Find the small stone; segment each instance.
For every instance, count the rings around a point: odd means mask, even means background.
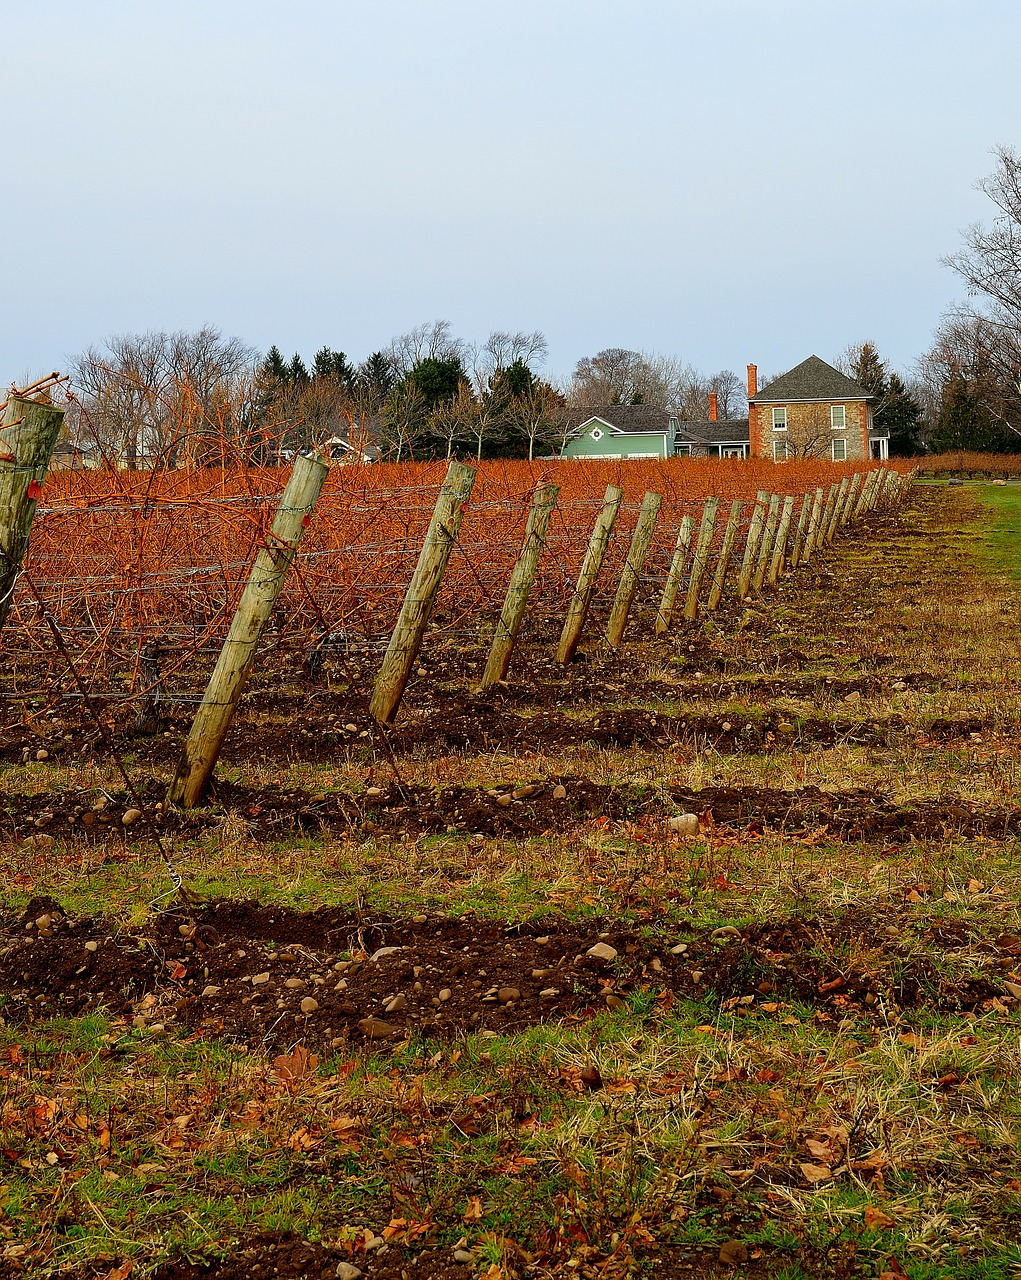
[[[306,984],[304,979],[291,977],[285,980],[283,985],[289,989],[302,989]]]
[[[382,793],[382,789],[378,787],[373,786],[366,788],[365,793],[366,797],[374,798],[379,797]]]
[[[343,991],[347,990],[348,984],[345,978],[340,978],[334,987],[334,991]]]
[[[543,946],[548,944],[551,940],[549,936],[543,936],[535,938],[535,945],[539,946]]]
[[[405,950],[405,948],[400,946],[384,946],[376,950],[370,957],[370,962],[377,962],[381,959]]]
[[[300,1003],[300,1009],[302,1014],[309,1015],[318,1010],[319,1004],[317,1000],[312,997],[304,997]]]
[[[732,729],[732,724],[729,722],[724,722],[722,725],[723,732],[730,732]]]
[[[358,1022],[358,1028],[366,1038],[386,1038],[396,1035],[399,1029],[395,1026],[375,1017],[365,1017]]]
[[[216,985],[210,984],[205,987],[201,993],[202,997],[210,997],[218,995],[222,987]]]
[[[142,816],[141,809],[133,808],[126,810],[121,819],[122,825],[126,826],[130,826],[136,823]]]
[[[38,761],[46,761],[49,757],[49,752],[45,749],[41,748],[35,752],[35,759]]]
[[[908,687],[907,683],[901,680],[899,680],[893,683],[892,688],[896,691],[901,692],[906,691]]]
[[[43,930],[48,930],[52,924],[52,917],[48,914],[43,914],[35,919],[35,924],[38,929]]]
[[[422,924],[427,922],[428,918],[427,914],[417,914],[412,917],[412,922],[418,924]]]
[[[448,988],[444,988],[439,992],[438,996],[439,1002],[448,1002],[452,997],[452,991]]]
[[[165,1024],[161,1023],[154,1023],[148,1028],[151,1035],[161,1035],[165,1030]]]
[[[337,1264],[336,1275],[339,1280],[359,1280],[363,1273],[357,1266],[345,1261],[342,1261]]]
[[[267,971],[252,976],[251,981],[253,985],[260,985],[268,983],[270,979],[271,974]]]
[[[511,804],[513,796],[509,793],[505,793],[497,797],[496,803],[502,807],[507,807]]]
[[[391,999],[384,1007],[384,1013],[391,1014],[406,1010],[407,1005],[406,997],[402,994],[398,994]]]
[[[284,951],[280,953],[279,958],[282,962],[292,963],[298,958],[295,953],[291,951]]]
[[[188,924],[183,924],[178,927],[179,934],[184,938],[187,939],[193,938],[197,930],[195,924],[190,923]]]
[[[535,980],[540,980],[552,971],[548,968],[536,968],[531,971],[531,977]]]
[[[566,786],[561,785],[557,785],[552,792],[552,796],[554,800],[562,800],[566,798],[567,794]]]
[[[608,1008],[615,1011],[626,1008],[626,1001],[616,994],[611,992],[607,992],[604,997]]]
[[[688,838],[699,835],[699,821],[697,815],[690,813],[672,816],[668,824],[670,831],[674,834]]]
[[[466,1250],[462,1249],[455,1249],[452,1255],[453,1261],[458,1264],[466,1265],[474,1262],[474,1255]]]
[[[654,957],[650,963],[650,968],[655,972],[660,972],[662,969],[662,962],[658,957]]]
[[[688,944],[682,942],[671,948],[669,953],[672,955],[682,955],[689,949]]]
[[[693,982],[697,983],[701,982],[703,975],[703,971],[699,970],[691,970],[691,977]]]
[[[795,726],[791,723],[787,721],[780,721],[777,726],[778,733],[787,734],[793,733]]]
[[[416,672],[417,676],[422,677],[426,677],[427,673],[426,669],[422,667],[418,667]]]
[[[350,961],[338,961],[333,966],[334,972],[343,973],[350,965]]]
[[[509,987],[501,987],[498,991],[498,998],[501,1004],[506,1004],[520,1000],[520,992],[518,988],[507,986]]]
[[[423,991],[423,984],[419,981],[415,981],[412,989],[415,994],[421,994]]]
[[[516,800],[527,798],[535,792],[536,788],[532,785],[527,784],[515,788],[512,793],[512,798]]]
[[[147,1026],[147,1019],[141,1015],[135,1015],[132,1019],[132,1026],[138,1030]]]
[[[603,960],[609,962],[617,958],[618,953],[616,949],[608,944],[602,942],[598,942],[587,950],[586,955],[590,957]]]
[[[346,731],[351,733],[357,732],[358,726],[353,723],[347,723],[345,726]]]
[[[733,926],[724,926],[714,930],[711,936],[718,939],[741,938],[740,930]]]
[[[549,999],[561,994],[558,988],[552,987],[551,988],[547,988],[540,991],[540,998]]]
[[[722,1245],[719,1252],[719,1261],[726,1265],[734,1265],[748,1261],[749,1253],[747,1246],[742,1241],[732,1240]]]
[[[94,940],[90,940],[85,943],[85,950],[89,952],[94,952],[98,950],[98,942]]]
[[[859,691],[854,690],[847,694],[843,701],[846,703],[856,703],[861,701],[861,695]]]

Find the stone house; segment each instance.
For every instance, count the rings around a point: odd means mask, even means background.
[[[888,455],[888,432],[875,428],[871,395],[852,379],[814,355],[758,390],[756,365],[748,365],[749,451],[752,456],[772,457],[776,462],[796,457],[821,457],[839,461],[885,459]]]

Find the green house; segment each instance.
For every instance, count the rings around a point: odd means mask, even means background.
[[[677,419],[666,410],[642,405],[615,405],[602,407],[597,411],[585,411],[580,414],[559,456],[564,459],[610,460],[633,458],[666,458],[674,455],[678,428]]]

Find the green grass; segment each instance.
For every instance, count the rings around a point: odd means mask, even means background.
[[[1021,485],[994,486],[990,483],[974,486],[972,491],[988,510],[984,523],[988,533],[983,560],[990,569],[1008,574],[1015,579],[1021,579]]]

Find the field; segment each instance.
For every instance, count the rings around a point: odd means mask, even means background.
[[[646,581],[632,629],[618,652],[587,630],[578,660],[563,668],[553,659],[570,578],[606,482],[603,468],[573,468],[556,549],[507,684],[482,697],[474,690],[536,472],[484,476],[481,500],[505,516],[504,534],[466,521],[466,554],[442,599],[399,719],[385,734],[366,710],[378,655],[372,645],[392,621],[438,477],[408,474],[352,538],[359,495],[323,508],[223,753],[210,806],[179,813],[159,806],[257,528],[248,517],[270,487],[261,475],[232,494],[209,487],[208,527],[233,530],[211,546],[170,519],[174,493],[132,494],[90,526],[81,516],[110,497],[56,476],[28,569],[88,679],[102,725],[94,725],[24,594],[6,637],[2,866],[9,889],[0,923],[0,1276],[341,1277],[1008,1277],[1020,1273],[1021,924],[1015,864],[1020,828],[1017,527],[1014,489],[921,484],[895,510],[873,512],[807,564],[746,605],[726,597],[720,611],[654,640],[649,626],[658,581]],[[681,515],[699,510],[705,492],[750,499],[780,471],[792,494],[825,482],[779,468],[768,477],[732,466],[705,475],[625,473],[628,508],[595,613],[603,618],[643,488],[666,492],[659,574]],[[157,733],[135,731],[139,642],[163,634],[176,657]],[[116,766],[119,758],[152,814],[162,850],[194,899],[176,893]],[[58,568],[73,524],[97,567],[93,582]],[[343,627],[360,641],[329,651],[312,675],[303,652],[325,628]],[[336,544],[363,549],[346,581],[315,552]],[[672,817],[698,814],[697,833],[681,834]],[[240,516],[227,522],[213,510],[233,495]],[[216,588],[176,598],[199,575]],[[405,545],[381,521],[406,522]]]

